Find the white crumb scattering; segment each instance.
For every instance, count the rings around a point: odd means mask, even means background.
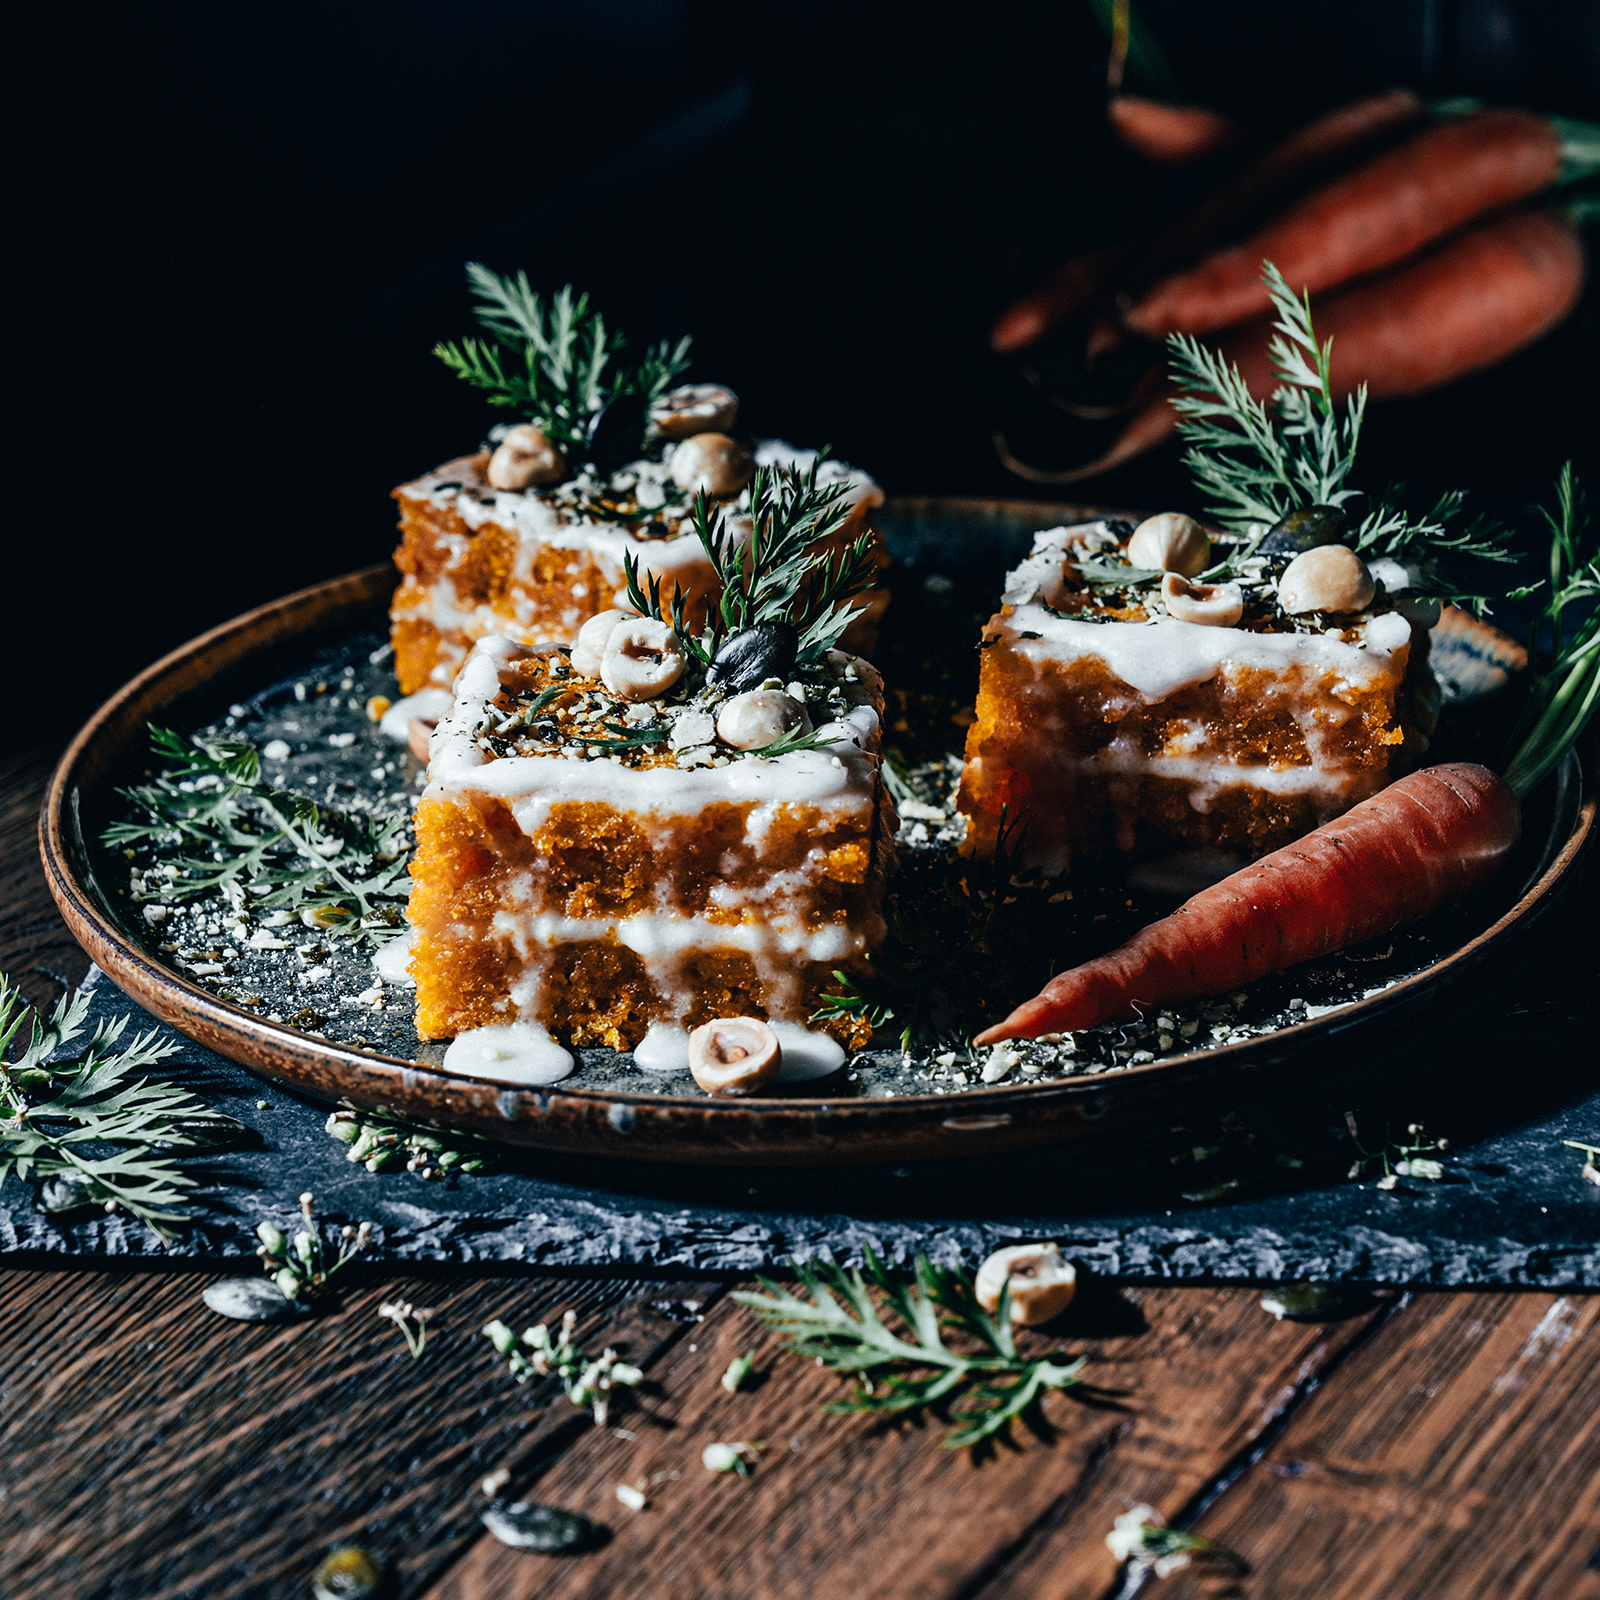
[[[274,936],[264,928],[257,930],[251,937],[249,941],[250,947],[257,950],[282,950],[290,947],[287,942]]]
[[[196,964],[188,965],[188,971],[195,976],[215,976],[223,973],[225,969],[221,963],[215,962],[204,962]]]
[[[356,735],[352,732],[328,735],[328,743],[330,747],[337,749],[346,749],[355,743]]]
[[[981,1079],[984,1083],[995,1083],[1006,1077],[1019,1062],[1020,1057],[1014,1048],[1003,1043],[994,1046],[982,1068]]]
[[[299,980],[302,985],[316,985],[325,982],[332,974],[332,970],[329,966],[319,964],[311,967],[301,974]]]
[[[648,1503],[646,1496],[634,1485],[620,1484],[615,1487],[615,1497],[623,1505],[636,1512],[644,1511]]]
[[[274,762],[281,762],[287,760],[292,753],[290,745],[282,739],[272,739],[262,749],[261,754],[264,759]]]

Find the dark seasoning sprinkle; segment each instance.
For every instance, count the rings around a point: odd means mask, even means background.
[[[1268,1033],[1380,990],[1427,963],[1432,949],[1423,935],[1398,935],[1382,951],[1350,951],[1215,1000],[1162,1010],[1140,1021],[1050,1040],[1020,1041],[972,1052],[948,1015],[941,1040],[901,1050],[895,1022],[833,1077],[793,1087],[803,1095],[828,1098],[953,1094],[992,1086],[1111,1072]],[[417,1039],[411,989],[378,979],[368,951],[294,916],[239,905],[224,896],[169,906],[162,901],[160,860],[134,874],[125,859],[108,861],[126,916],[160,960],[191,981],[256,1014],[370,1052],[437,1066],[445,1045]],[[421,764],[379,731],[368,703],[397,696],[386,642],[377,634],[362,636],[302,674],[267,689],[202,732],[255,742],[270,781],[330,805],[387,816],[408,813],[426,780]],[[1017,950],[1055,952],[1057,967],[1116,942],[1173,903],[1114,884],[1075,880],[1070,888],[1016,874],[1000,887],[1004,935],[973,964],[996,1016],[1001,992],[1031,993],[1048,973],[1015,967]],[[900,870],[891,883],[891,911],[912,912],[944,892],[965,827],[955,808],[960,759],[951,754],[889,778],[900,809]],[[586,1047],[562,1090],[640,1091],[642,1081],[627,1054]],[[648,1081],[648,1091],[698,1097],[703,1092],[686,1075]]]

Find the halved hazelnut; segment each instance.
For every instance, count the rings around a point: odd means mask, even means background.
[[[1010,1319],[1015,1324],[1033,1326],[1045,1323],[1064,1311],[1075,1296],[1076,1269],[1062,1257],[1055,1242],[1007,1247],[992,1254],[982,1263],[976,1276],[975,1291],[979,1303],[991,1314],[998,1310],[1003,1288],[1010,1282]]]
[[[413,717],[408,723],[407,732],[407,745],[413,756],[426,766],[430,757],[430,744],[431,736],[438,724],[438,718]]]
[[[686,653],[670,626],[657,620],[637,617],[622,620],[610,630],[601,659],[600,678],[605,687],[621,699],[632,702],[654,699],[667,692],[683,674],[687,663]]]
[[[739,1096],[756,1094],[776,1080],[781,1066],[781,1050],[775,1034],[764,1020],[748,1017],[716,1019],[694,1030],[689,1037],[689,1066],[694,1079],[707,1093]]]
[[[530,423],[509,428],[489,460],[485,476],[492,487],[507,490],[518,490],[559,482],[566,472],[566,463],[562,454],[539,428]]]
[[[1239,622],[1243,614],[1243,593],[1236,584],[1195,584],[1177,573],[1169,572],[1163,579],[1161,593],[1168,612],[1177,619],[1201,625],[1230,627]]]
[[[718,714],[716,724],[717,736],[726,744],[738,750],[759,750],[792,733],[811,730],[806,707],[781,689],[747,691],[734,696],[723,705]]]
[[[1127,545],[1127,557],[1131,565],[1137,568],[1177,573],[1185,577],[1193,577],[1205,569],[1210,560],[1211,542],[1209,535],[1191,518],[1181,513],[1162,513],[1146,519],[1136,528]]]
[[[673,390],[659,399],[651,409],[650,420],[659,434],[667,439],[680,440],[704,433],[725,434],[736,422],[739,402],[733,391],[724,385],[707,383],[685,385]]]
[[[635,614],[618,609],[609,609],[589,618],[580,628],[569,659],[573,671],[590,678],[600,677],[602,658],[612,631],[623,621],[633,620]]]
[[[752,480],[755,470],[754,461],[748,451],[735,440],[722,433],[706,432],[688,438],[678,445],[671,458],[670,473],[676,485],[690,492],[703,491],[716,498],[734,495]]]
[[[1345,546],[1326,545],[1304,551],[1289,564],[1279,581],[1278,594],[1279,604],[1286,613],[1296,615],[1311,612],[1352,613],[1362,611],[1374,599],[1375,585],[1370,570],[1360,556]]]

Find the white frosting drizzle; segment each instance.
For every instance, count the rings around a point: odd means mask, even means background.
[[[401,744],[409,743],[409,724],[414,719],[436,720],[445,716],[451,708],[453,697],[447,688],[426,688],[392,703],[385,711],[379,723],[380,731],[389,738]]]
[[[846,1059],[846,1052],[838,1042],[826,1034],[811,1031],[796,1023],[777,1021],[769,1024],[780,1045],[781,1061],[778,1081],[788,1083],[809,1081],[830,1075],[841,1067]]]
[[[554,1041],[542,1024],[520,1021],[512,1024],[482,1027],[465,1031],[450,1042],[443,1059],[443,1071],[518,1086],[545,1086],[569,1077],[576,1065],[572,1054]]]
[[[679,1026],[657,1022],[650,1025],[644,1038],[633,1052],[635,1063],[643,1072],[661,1075],[683,1074],[689,1071],[688,1030]]]
[[[848,486],[842,500],[852,507],[862,504],[875,507],[885,503],[884,491],[868,473],[829,457],[818,470],[818,484],[845,482]],[[766,439],[757,441],[754,450],[754,460],[758,466],[793,467],[807,472],[821,453],[815,450],[800,449],[782,440]]]
[[[1365,625],[1363,643],[1346,643],[1322,633],[1264,633],[1194,624],[1167,617],[1139,623],[1114,621],[1092,622],[1054,616],[1041,605],[1018,604],[1002,630],[1015,653],[1035,663],[1098,656],[1115,676],[1150,702],[1161,701],[1184,687],[1209,680],[1226,666],[1260,668],[1276,674],[1297,665],[1314,674],[1335,679],[1326,687],[1334,694],[1396,675],[1396,656],[1410,646],[1410,624],[1396,613],[1383,613]],[[1036,640],[1019,637],[1027,632],[1040,635]]]

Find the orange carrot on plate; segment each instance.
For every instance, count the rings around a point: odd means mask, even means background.
[[[1307,835],[1194,896],[1174,913],[1147,926],[1120,948],[1051,979],[1040,994],[974,1040],[979,1045],[1130,1020],[1144,1011],[1230,990],[1260,977],[1383,934],[1441,908],[1488,880],[1520,836],[1520,812],[1514,791],[1492,771],[1473,764],[1451,763],[1413,773]]]
[[[1123,314],[1127,327],[1154,338],[1177,332],[1200,334],[1238,324],[1267,313],[1270,304],[1258,277],[1261,260],[1272,259],[1295,291],[1319,294],[1391,266],[1483,214],[1514,203],[1550,185],[1564,169],[1563,137],[1548,120],[1526,111],[1499,109],[1441,122],[1305,198],[1249,238],[1159,282]]]

